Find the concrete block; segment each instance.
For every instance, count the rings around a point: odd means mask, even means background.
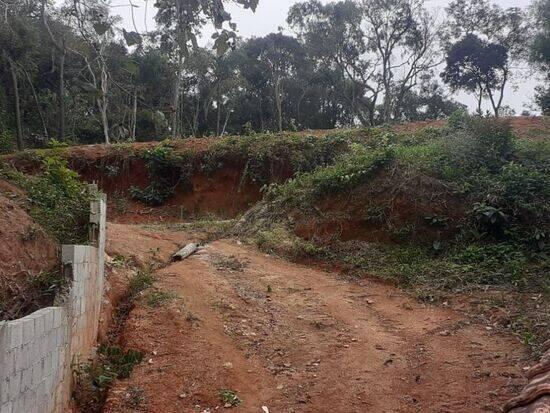
[[[24,396],[22,395],[15,400],[13,400],[12,405],[13,413],[18,413],[22,412],[27,413],[29,412],[25,412],[24,400]]]
[[[9,348],[14,349],[21,347],[23,343],[23,322],[20,320],[16,320],[9,323],[7,327]]]
[[[23,344],[27,344],[33,341],[34,337],[34,320],[31,318],[24,317],[26,318],[21,319],[23,331]]]
[[[23,346],[23,348],[19,349],[19,351],[14,352],[15,364],[15,368],[16,372],[20,372],[24,370],[28,367],[28,356]]]
[[[62,252],[61,256],[63,265],[64,264],[73,264],[75,261],[75,250],[76,246],[74,245],[62,245]]]
[[[21,372],[16,372],[14,375],[10,376],[9,381],[9,397],[12,401],[16,400],[19,396],[21,392]]]
[[[0,413],[18,413],[13,410],[13,406],[11,402],[7,402],[7,403],[1,405],[0,408]]]
[[[22,371],[21,382],[21,392],[25,392],[32,388],[32,368],[29,368]]]
[[[4,377],[0,378],[0,405],[6,403],[10,400],[9,383],[9,376]],[[4,374],[3,372],[2,375]]]
[[[59,309],[58,307],[53,309],[53,329],[56,329],[60,327],[63,321],[63,315],[64,311],[60,308]]]
[[[45,316],[44,313],[40,313],[35,316],[34,321],[34,326],[35,336],[40,337],[44,335],[44,320]]]
[[[46,377],[52,374],[52,357],[51,353],[49,353],[45,355],[42,361],[44,368],[44,376]]]
[[[36,395],[34,390],[30,390],[25,394],[24,399],[24,406],[25,412],[37,412],[39,411],[39,407],[36,399]]]
[[[11,350],[3,350],[2,361],[0,372],[0,377],[6,377],[14,373],[16,368],[15,363],[15,352]]]
[[[44,333],[47,334],[53,327],[53,313],[52,307],[44,309],[46,310],[44,314]]]

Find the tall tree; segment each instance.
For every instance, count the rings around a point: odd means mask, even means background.
[[[267,74],[267,78],[272,94],[276,118],[277,130],[283,131],[284,121],[283,107],[285,99],[288,80],[295,77],[302,66],[304,55],[302,47],[295,38],[278,33],[273,35],[273,33],[264,37],[253,39],[246,44],[246,52],[250,59],[250,64],[255,65],[257,69]]]
[[[377,71],[377,61],[367,54],[367,38],[362,28],[363,18],[361,8],[355,1],[349,0],[323,4],[317,0],[294,4],[290,9],[287,21],[297,32],[300,40],[304,45],[308,58],[314,62],[314,70],[327,74],[332,71],[339,75],[339,79],[331,76],[338,86],[336,90],[346,100],[354,115],[365,126],[375,124],[375,111],[378,98],[382,90]]]
[[[50,3],[46,0],[41,0],[41,16],[42,22],[52,44],[53,44],[57,57],[58,85],[57,91],[58,113],[58,128],[57,139],[62,141],[65,139],[66,127],[66,116],[65,93],[65,69],[67,50],[65,32],[61,31],[56,35],[51,26],[50,19],[47,12],[47,8]]]
[[[424,0],[363,0],[363,11],[367,25],[367,34],[369,42],[369,47],[379,61],[379,73],[383,87],[384,97],[381,116],[382,122],[389,122],[395,119],[399,119],[403,100],[405,95],[419,84],[420,76],[440,64],[436,46],[438,35],[438,27],[433,17],[429,14],[424,5]]]
[[[478,81],[478,110],[480,111],[483,98],[489,98],[495,116],[499,116],[502,105],[506,87],[513,77],[514,64],[525,58],[525,46],[528,36],[528,21],[524,11],[516,7],[504,9],[488,0],[453,0],[446,9],[449,18],[446,32],[444,38],[446,45],[448,63],[445,77],[449,82],[454,76],[448,76],[453,70],[449,65],[449,58],[456,63],[457,53],[463,56],[465,65],[474,64],[470,59],[476,59],[477,69],[475,65],[470,68],[471,74],[482,69],[477,75]],[[476,53],[488,53],[496,60],[491,61],[483,56],[475,57]]]
[[[37,40],[37,35],[36,30],[33,30],[33,25],[30,17],[36,11],[32,3],[20,2],[4,4],[3,21],[0,25],[0,48],[2,52],[2,59],[9,69],[11,79],[13,98],[13,103],[15,118],[17,145],[18,150],[22,150],[24,146],[19,75],[19,65],[24,67],[28,65],[33,51],[33,45]]]
[[[478,108],[478,113],[481,114],[482,99],[485,95],[489,96],[495,116],[499,115],[509,74],[509,60],[508,53],[505,47],[501,45],[485,41],[473,34],[468,34],[465,38],[453,45],[448,51],[446,68],[441,75],[444,81],[454,90],[463,89],[477,94]]]
[[[542,85],[537,88],[537,94],[536,99],[539,106],[544,114],[550,114],[550,0],[540,0],[534,3],[533,12],[534,16],[535,28],[534,39],[531,46],[531,53],[530,55],[531,61],[535,63],[539,69],[545,76],[546,85]]]
[[[159,0],[154,4],[157,9],[156,20],[161,29],[162,34],[161,38],[166,51],[170,53],[176,68],[171,112],[172,122],[172,134],[175,138],[178,134],[178,124],[179,102],[181,91],[181,81],[184,59],[188,57],[192,48],[198,49],[197,37],[205,24],[211,21],[217,31],[214,36],[215,42],[214,47],[221,56],[229,47],[233,46],[236,38],[235,30],[236,26],[231,21],[231,16],[225,9],[223,0],[195,0],[191,2],[184,0]],[[259,0],[235,0],[240,4],[255,11]],[[229,27],[223,27],[225,22]]]

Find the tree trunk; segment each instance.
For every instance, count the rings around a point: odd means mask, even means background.
[[[133,100],[132,114],[131,123],[131,141],[135,141],[136,137],[137,117],[137,111],[138,95],[137,86],[134,91]]]
[[[15,63],[12,59],[8,57],[8,60],[12,79],[12,83],[14,92],[14,106],[16,118],[17,138],[17,148],[20,152],[23,148],[23,137],[21,117],[20,102],[19,90],[17,72],[16,68]]]
[[[50,138],[50,137],[45,117],[41,107],[40,108],[40,103],[35,89],[31,78],[29,74],[26,70],[22,69],[25,74],[26,77],[32,92],[42,125],[45,135],[46,138],[49,142]]]
[[[110,144],[109,128],[108,117],[108,96],[107,98],[108,90],[108,75],[105,66],[102,66],[101,73],[101,90],[102,96],[98,100],[98,105],[101,115],[101,119],[102,123],[105,142],[106,144]]]
[[[58,98],[59,120],[58,135],[58,139],[62,142],[65,138],[66,115],[64,95],[65,97],[65,83],[64,81],[65,71],[66,51],[63,47],[63,49],[59,51],[60,55],[59,60],[59,75]]]
[[[221,135],[223,136],[226,132],[227,127],[231,112],[231,110],[227,110],[226,117]]]
[[[217,104],[217,121],[216,132],[216,136],[220,136],[221,115],[221,96],[219,83],[218,81],[217,90],[217,98],[216,96]]]
[[[479,86],[479,90],[477,110],[479,116],[482,116],[482,107],[481,109],[483,94],[483,89],[481,85]]]
[[[282,99],[280,87],[280,79],[277,79],[275,85],[275,100],[277,113],[278,131],[283,133],[282,105]]]

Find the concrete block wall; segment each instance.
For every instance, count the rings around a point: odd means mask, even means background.
[[[60,306],[44,308],[24,318],[7,322],[0,322],[0,413],[55,413],[68,411],[73,380],[73,366],[77,363],[85,362],[93,353],[96,342],[103,290],[106,207],[105,197],[103,196],[97,201],[92,202],[90,218],[92,246],[78,246],[74,245],[62,247],[62,261],[64,274],[72,281],[67,293],[56,299]]]

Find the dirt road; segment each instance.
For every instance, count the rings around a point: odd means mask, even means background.
[[[121,337],[122,345],[145,352],[145,361],[136,368],[129,379],[117,382],[110,392],[104,412],[213,412],[224,407],[219,395],[224,388],[234,391],[242,401],[240,405],[227,410],[242,412],[373,412],[466,412],[497,411],[506,399],[515,394],[524,382],[521,376],[522,348],[515,339],[497,334],[484,326],[471,324],[461,315],[450,310],[418,303],[396,288],[370,280],[350,282],[337,274],[309,268],[265,255],[234,240],[220,240],[209,244],[199,253],[182,262],[171,264],[156,272],[157,282],[154,288],[177,297],[155,307],[140,299],[128,319]],[[119,225],[111,226],[110,251],[132,251],[132,242],[145,243],[146,231],[139,229],[139,239],[133,235],[137,227]],[[165,249],[175,248],[174,233],[167,233],[165,242],[157,232],[148,241]]]

